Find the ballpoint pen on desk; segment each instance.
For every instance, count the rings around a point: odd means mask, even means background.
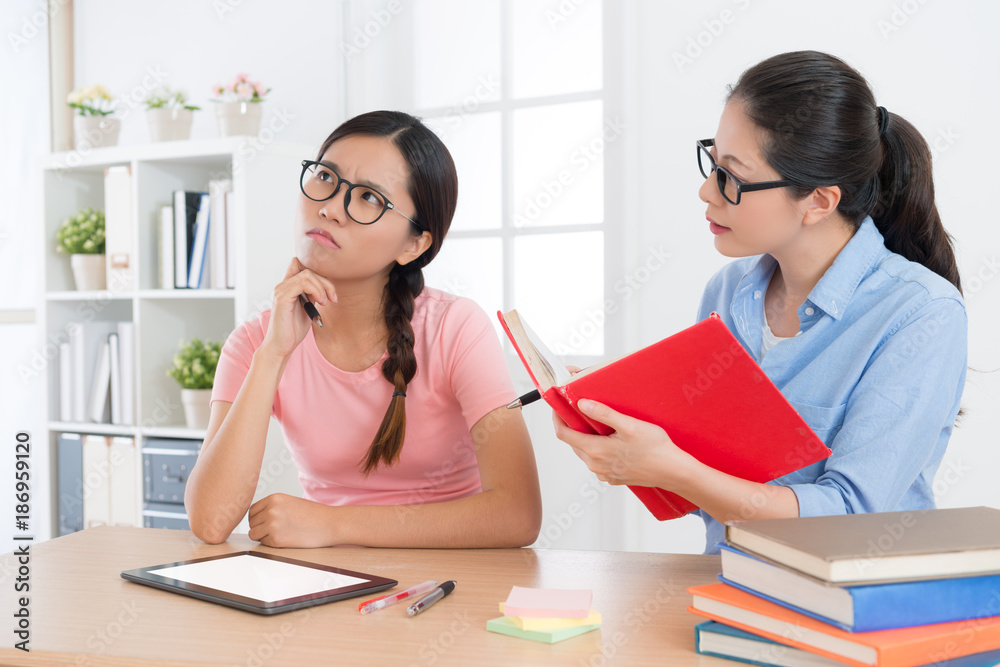
[[[304,294],[299,294],[299,300],[302,304],[307,314],[312,321],[322,328],[323,324],[322,320],[315,306],[308,299]]]
[[[525,406],[540,399],[541,397],[540,393],[537,388],[523,395],[514,401],[507,405],[507,409],[512,409]]]
[[[449,580],[440,585],[427,595],[408,607],[406,611],[408,615],[413,616],[421,613],[452,592],[457,584],[454,580]]]
[[[363,603],[358,607],[361,614],[367,614],[395,604],[404,600],[420,596],[428,592],[437,587],[439,582],[435,580],[429,580],[400,592],[392,595],[383,596]]]

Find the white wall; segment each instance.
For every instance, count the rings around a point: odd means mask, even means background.
[[[178,0],[170,2],[131,2],[127,0],[75,0],[75,86],[102,82],[115,96],[120,96],[129,111],[122,124],[119,144],[148,143],[149,135],[141,103],[147,89],[161,80],[185,90],[190,101],[203,109],[195,114],[192,139],[218,137],[210,88],[217,83],[226,84],[240,71],[272,88],[264,107],[264,127],[271,115],[281,114],[288,127],[277,134],[275,140],[319,145],[343,118],[341,24],[342,3],[299,0],[265,3],[236,0]]]

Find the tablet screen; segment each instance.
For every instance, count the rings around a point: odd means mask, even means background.
[[[121,572],[122,578],[137,583],[260,614],[275,614],[373,593],[395,586],[399,583],[393,579],[256,551],[245,551],[157,565]]]
[[[332,589],[368,583],[368,580],[279,561],[249,556],[244,554],[236,557],[207,561],[157,569],[147,570],[151,573],[253,599],[269,602],[318,593]]]

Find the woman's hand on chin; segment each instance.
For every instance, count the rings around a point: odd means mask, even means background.
[[[261,348],[282,359],[287,359],[306,336],[312,324],[299,299],[302,294],[315,304],[324,305],[337,300],[335,288],[331,281],[307,268],[297,258],[293,258],[283,280],[274,289],[270,322]]]

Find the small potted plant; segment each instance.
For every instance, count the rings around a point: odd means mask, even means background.
[[[57,232],[57,252],[69,254],[76,290],[106,290],[105,249],[105,216],[103,211],[91,208],[84,208],[65,220]]]
[[[210,401],[215,372],[222,346],[221,342],[203,341],[196,337],[187,343],[181,343],[180,348],[173,358],[172,366],[168,371],[168,375],[177,381],[181,387],[181,399],[184,407],[186,423],[189,428],[202,429],[207,428],[210,414]]]
[[[261,104],[270,90],[257,81],[251,82],[247,74],[240,73],[226,86],[217,83],[212,90],[221,136],[256,135],[259,129],[262,112]]]
[[[193,120],[193,112],[201,108],[187,103],[183,91],[160,88],[151,92],[144,101],[147,109],[146,113],[152,141],[168,141],[189,139]]]
[[[120,128],[120,120],[111,116],[115,110],[115,101],[104,86],[96,84],[83,87],[73,91],[67,96],[67,105],[76,110],[74,118],[75,147],[79,151],[100,147],[117,145]]]

